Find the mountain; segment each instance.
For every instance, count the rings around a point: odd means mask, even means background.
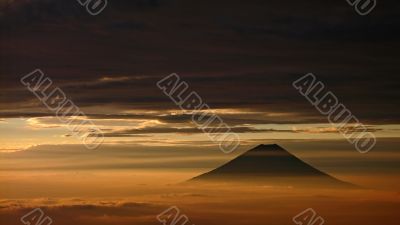
[[[280,185],[298,187],[354,187],[356,186],[339,180],[315,168],[299,159],[278,145],[274,144],[272,145],[260,145],[246,152],[227,163],[213,170],[191,179],[190,182],[222,182],[253,183],[267,185]]]

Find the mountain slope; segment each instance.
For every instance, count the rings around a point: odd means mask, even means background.
[[[276,185],[305,186],[332,186],[330,187],[338,186],[349,187],[353,185],[339,180],[315,168],[304,162],[277,145],[259,145],[225,164],[213,170],[191,179],[190,181],[224,182],[254,183]]]

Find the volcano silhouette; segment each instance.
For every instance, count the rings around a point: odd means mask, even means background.
[[[193,178],[188,181],[223,182],[254,183],[268,185],[279,185],[305,187],[318,187],[322,186],[331,187],[356,187],[355,185],[339,180],[307,164],[276,144],[271,145],[260,145],[248,151],[227,163],[213,170]]]

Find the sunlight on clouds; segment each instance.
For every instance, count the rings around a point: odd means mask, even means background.
[[[36,129],[53,128],[58,128],[64,126],[64,124],[60,123],[57,118],[53,117],[44,117],[40,118],[30,118],[26,120],[27,124],[28,127],[32,129]]]
[[[125,81],[130,79],[130,78],[126,76],[118,77],[109,77],[105,76],[107,77],[103,77],[98,80],[101,82],[106,82],[121,81]]]
[[[75,117],[71,124],[76,125],[89,120],[91,121],[105,133],[105,143],[138,143],[148,146],[170,146],[174,144],[179,145],[196,145],[200,143],[201,145],[216,146],[210,140],[207,135],[203,133],[191,122],[189,114],[185,114],[179,110],[173,111],[151,112],[147,111],[143,114],[131,114],[99,115],[84,117]],[[26,119],[2,119],[0,130],[2,134],[0,148],[4,151],[13,151],[16,149],[22,149],[39,144],[80,144],[80,141],[72,136],[72,134],[68,129],[69,125],[61,122],[55,117],[48,116],[44,117],[34,117]],[[237,128],[238,133],[243,143],[276,139],[298,139],[302,140],[323,139],[329,140],[338,139],[344,139],[334,126],[326,123],[306,124],[238,124],[230,126],[234,129]],[[400,125],[370,125],[366,127],[379,138],[400,137]],[[260,114],[250,114],[255,112],[246,112],[228,109],[213,111],[221,113],[223,119],[229,120],[230,113],[241,118],[248,116],[252,118]],[[282,114],[278,114],[268,113],[277,117]]]
[[[294,132],[298,132],[315,133],[323,133],[338,132],[338,129],[335,127],[310,127],[302,128],[298,128],[295,126],[293,126],[292,129]]]

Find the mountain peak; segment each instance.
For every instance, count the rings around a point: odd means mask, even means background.
[[[280,149],[280,146],[276,144],[260,144],[254,148],[274,148],[279,147]]]
[[[249,150],[250,151],[258,150],[261,151],[259,150],[266,151],[287,151],[283,149],[283,148],[276,144],[261,144],[259,145],[254,148]]]
[[[276,144],[261,144],[249,150],[240,156],[238,157],[248,157],[257,156],[258,158],[261,157],[269,157],[269,158],[277,156],[286,157],[295,157],[290,153],[280,146]]]

